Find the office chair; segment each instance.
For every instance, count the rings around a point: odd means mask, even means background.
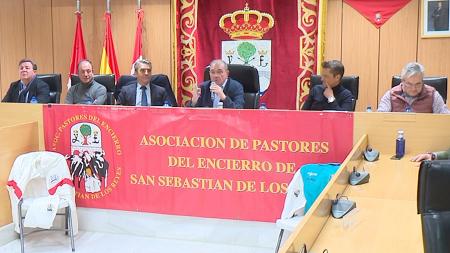
[[[447,100],[447,77],[424,77],[423,80],[424,83],[435,88],[439,93],[442,97],[444,101],[445,104]],[[392,77],[392,82],[391,87],[393,87],[401,83],[401,77],[397,75]]]
[[[161,87],[165,89],[171,106],[175,107],[178,106],[176,99],[176,98],[172,89],[168,76],[163,74],[153,74],[151,78],[151,83],[152,83]],[[117,88],[115,93],[114,94],[116,100],[118,96],[122,87],[126,86],[132,82],[136,80],[136,77],[132,75],[121,75],[117,83]]]
[[[115,100],[114,93],[116,89],[115,84],[115,75],[113,74],[106,74],[104,75],[94,75],[94,80],[105,87],[107,91],[107,96],[106,100],[104,104],[107,105],[113,105],[115,104]],[[71,85],[75,85],[80,82],[78,75],[71,75]]]
[[[285,198],[285,202],[282,214],[280,218],[276,221],[276,225],[280,230],[276,247],[275,253],[278,253],[281,243],[283,236],[285,230],[289,231],[293,231],[298,224],[303,218],[305,213],[306,199],[304,193],[304,186],[302,177],[299,169],[295,174],[288,186],[287,193]]]
[[[446,253],[450,252],[450,197],[449,199],[450,189],[449,183],[450,179],[450,160],[436,160],[432,161],[423,161],[420,166],[418,183],[417,204],[418,212],[421,216],[423,241],[425,253]]]
[[[22,253],[24,252],[24,237],[25,239],[24,227],[38,228],[46,229],[52,229],[53,224],[56,215],[64,215],[65,219],[65,229],[53,229],[66,231],[70,238],[72,252],[75,251],[74,242],[74,234],[78,232],[78,227],[75,203],[75,192],[68,166],[65,157],[58,153],[43,151],[28,153],[18,156],[14,162],[8,180],[7,187],[11,201],[13,221],[15,225],[15,231],[19,233]],[[59,209],[63,209],[65,213],[58,213]]]
[[[50,98],[49,103],[53,103],[60,104],[61,90],[62,92],[61,74],[37,74],[36,77],[48,84],[50,92],[49,94]]]
[[[344,76],[342,79],[341,85],[345,88],[351,92],[354,97],[352,109],[352,111],[355,111],[356,106],[356,102],[358,98],[359,90],[359,76]],[[321,85],[322,83],[320,75],[312,75],[310,81],[310,86],[311,88],[316,85]]]
[[[228,64],[229,77],[239,82],[243,85],[244,95],[244,109],[255,109],[259,108],[260,93],[260,87],[258,70],[253,67],[248,65],[232,64]],[[210,74],[209,76],[210,69],[208,65],[204,72],[204,80],[206,81],[210,80]]]

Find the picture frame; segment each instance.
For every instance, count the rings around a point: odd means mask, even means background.
[[[431,38],[446,37],[450,37],[450,21],[449,0],[421,0],[421,24],[422,38]]]

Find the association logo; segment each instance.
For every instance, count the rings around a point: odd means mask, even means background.
[[[231,41],[222,41],[221,50],[223,60],[230,64],[241,64],[253,66],[258,70],[260,82],[260,93],[263,94],[268,88],[270,84],[271,74],[271,40],[262,40],[263,36],[274,26],[274,19],[270,14],[261,12],[257,10],[251,10],[246,2],[244,9],[223,15],[219,21],[219,26],[230,36]]]
[[[66,154],[66,158],[69,163],[70,172],[76,189],[76,195],[77,199],[98,199],[110,194],[119,182],[121,174],[121,168],[116,164],[111,164],[106,157],[113,157],[116,163],[121,159],[115,159],[122,154],[119,139],[112,127],[105,121],[93,115],[78,115],[65,120],[63,124],[59,127],[54,140],[65,140],[61,143],[53,142],[53,150]]]

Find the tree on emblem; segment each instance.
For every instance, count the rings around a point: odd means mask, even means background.
[[[237,48],[238,54],[244,62],[244,64],[247,64],[252,60],[255,58],[250,59],[256,52],[256,47],[252,44],[248,42],[244,42],[240,44],[239,45]]]
[[[92,130],[90,126],[86,124],[82,124],[80,127],[80,132],[82,135],[84,139],[83,141],[83,145],[87,145],[89,144],[87,140],[88,136],[90,136],[92,132]]]

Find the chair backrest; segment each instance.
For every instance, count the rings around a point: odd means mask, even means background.
[[[342,83],[341,81],[342,86],[351,92],[355,99],[353,102],[353,110],[351,111],[355,111],[356,105],[356,100],[358,99],[359,89],[359,76],[355,76],[351,75],[353,76],[344,76],[342,79]],[[310,80],[311,86],[311,88],[316,85],[321,85],[322,83],[321,76],[319,75],[312,75]]]
[[[39,74],[35,76],[49,85],[50,94],[49,92],[50,98],[49,102],[58,104],[60,103],[60,99],[62,88],[61,78],[61,74]]]
[[[445,103],[446,103],[447,99],[447,77],[424,77],[423,80],[424,83],[435,88],[439,93],[442,97]],[[401,77],[397,75],[392,77],[392,82],[391,87],[393,87],[401,83]]]
[[[115,75],[113,74],[106,74],[102,75],[98,74],[100,75],[94,75],[94,80],[105,87],[107,90],[107,97],[105,103],[105,105],[114,105],[115,103],[114,93],[116,89],[115,84]],[[78,75],[71,75],[71,84],[74,85],[80,82]]]
[[[228,64],[229,73],[229,77],[235,80],[240,82],[243,86],[244,94],[244,109],[255,109],[259,108],[260,91],[259,74],[257,69],[253,67],[248,65],[232,64]],[[208,65],[204,72],[204,81],[210,80],[210,76],[209,73],[210,69]]]
[[[422,230],[425,253],[439,253],[450,252],[450,228],[450,184],[450,160],[437,160],[433,161],[425,161],[421,163],[419,173],[417,200],[418,207],[418,211],[421,215],[422,223]]]
[[[174,107],[178,106],[176,99],[176,98],[172,89],[168,76],[163,74],[153,74],[151,78],[151,82],[154,84],[159,86],[165,89],[170,103]],[[136,77],[132,75],[121,75],[117,83],[117,87],[116,91],[113,95],[117,98],[118,96],[122,87],[126,86],[131,83],[131,82],[136,80]]]

